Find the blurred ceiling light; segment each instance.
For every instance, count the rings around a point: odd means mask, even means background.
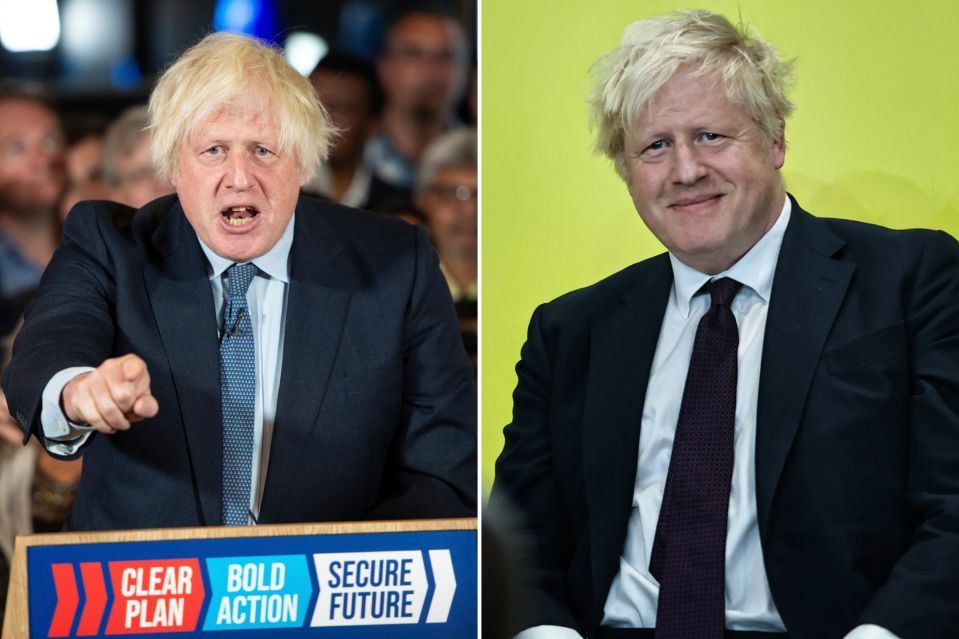
[[[308,76],[314,69],[318,63],[329,51],[329,47],[325,39],[314,33],[300,31],[289,34],[285,42],[285,56],[288,62],[303,76]]]
[[[56,0],[0,0],[0,45],[12,52],[49,51],[56,46],[60,38],[60,24],[58,8]]]
[[[67,65],[89,71],[92,67],[102,68],[100,72],[105,73],[114,60],[124,58],[130,55],[133,45],[133,35],[132,31],[133,17],[131,3],[127,0],[63,0],[63,52]]]
[[[227,31],[243,33],[261,38],[270,41],[276,37],[277,29],[276,10],[271,0],[217,0],[214,8],[213,27],[215,31]]]
[[[214,27],[219,30],[226,30],[246,33],[251,30],[257,16],[261,9],[261,3],[253,0],[221,0],[216,3],[214,18]]]

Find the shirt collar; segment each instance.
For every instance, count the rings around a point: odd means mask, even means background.
[[[679,311],[685,319],[689,316],[691,300],[707,282],[724,277],[732,278],[754,291],[767,304],[770,298],[774,274],[782,242],[791,213],[791,200],[786,197],[778,219],[774,224],[749,251],[727,270],[715,275],[708,275],[700,272],[683,263],[671,253],[669,254],[674,280],[673,290]]]
[[[295,218],[295,212],[276,244],[266,253],[252,260],[257,269],[273,279],[277,279],[285,283],[289,283],[288,262],[289,255],[292,244]],[[201,247],[208,260],[211,270],[211,277],[221,278],[223,274],[234,262],[217,254],[210,248],[197,236]]]

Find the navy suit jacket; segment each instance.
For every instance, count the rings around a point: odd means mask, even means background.
[[[837,639],[860,623],[876,623],[905,639],[954,637],[959,627],[959,250],[951,236],[929,231],[896,231],[851,221],[814,218],[794,204],[776,268],[766,325],[759,388],[755,458],[758,523],[769,589],[792,639]],[[491,501],[502,499],[518,508],[526,523],[525,584],[529,598],[521,613],[521,627],[543,624],[568,625],[587,635],[595,632],[623,550],[632,503],[645,390],[672,281],[670,263],[665,253],[630,267],[590,287],[571,293],[535,310],[519,364],[512,423],[505,428],[506,446],[498,462]]]
[[[475,390],[471,366],[461,344],[455,313],[433,249],[422,230],[396,220],[303,197],[298,202],[291,253],[281,379],[265,487],[259,517],[259,523],[458,516],[475,515]],[[60,246],[25,317],[4,382],[10,409],[28,437],[31,432],[43,439],[39,418],[42,389],[57,370],[80,365],[95,366],[107,358],[135,352],[146,361],[160,413],[112,436],[94,434],[85,448],[82,480],[67,528],[102,529],[221,524],[222,448],[218,336],[207,261],[175,195],[148,204],[130,219],[131,209],[109,202],[82,202],[69,215]]]

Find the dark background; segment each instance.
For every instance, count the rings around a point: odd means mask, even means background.
[[[210,31],[223,29],[228,10],[257,18],[246,23],[253,28],[244,30],[282,46],[288,34],[303,30],[322,36],[331,48],[373,58],[380,44],[384,25],[396,12],[421,7],[440,9],[459,18],[468,36],[475,61],[476,0],[57,0],[61,32],[59,43],[51,51],[12,53],[0,44],[0,78],[41,82],[64,117],[68,138],[77,138],[87,121],[112,117],[131,104],[145,102],[158,75],[177,55]],[[38,0],[20,0],[27,4]]]

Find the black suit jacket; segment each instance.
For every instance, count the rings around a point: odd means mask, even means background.
[[[461,345],[455,313],[432,248],[422,230],[396,220],[303,197],[298,202],[291,253],[281,379],[266,481],[259,518],[260,523],[474,515],[475,511],[475,393],[471,368]],[[81,485],[67,526],[78,530],[220,524],[222,448],[217,327],[207,261],[175,195],[151,202],[129,220],[130,209],[108,202],[83,202],[69,215],[62,242],[25,317],[4,382],[11,411],[25,431],[43,439],[39,418],[42,390],[54,373],[70,366],[95,366],[109,357],[135,352],[147,362],[160,414],[113,436],[94,435],[85,449]]]
[[[776,269],[766,324],[759,389],[755,459],[758,522],[770,592],[793,639],[837,639],[860,623],[876,623],[904,638],[954,637],[959,627],[959,251],[951,236],[929,231],[895,231],[855,222],[814,218],[794,204]],[[497,463],[492,499],[510,501],[525,516],[529,546],[526,569],[529,598],[520,625],[558,624],[573,627],[587,635],[596,631],[624,543],[631,509],[645,390],[672,279],[668,257],[662,254],[536,309],[517,370],[513,422],[505,428],[506,446]]]

